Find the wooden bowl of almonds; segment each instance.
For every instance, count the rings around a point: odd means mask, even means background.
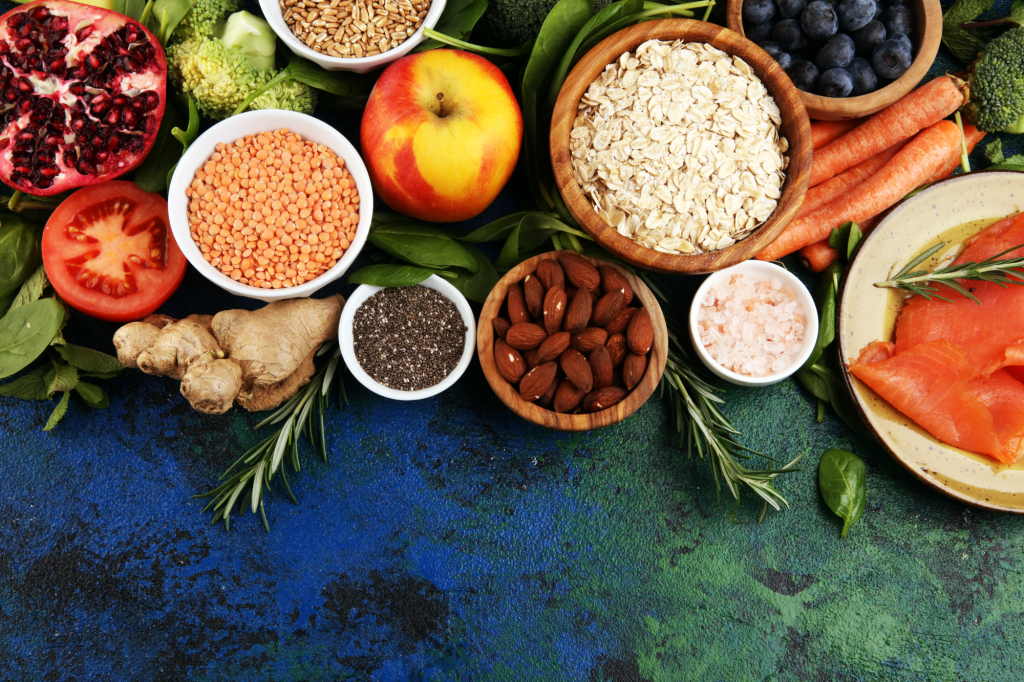
[[[636,411],[651,395],[664,373],[668,347],[667,325],[654,295],[642,281],[611,262],[587,258],[568,250],[534,256],[512,269],[495,285],[484,304],[477,330],[477,351],[485,376],[497,396],[516,414],[538,425],[562,431],[585,431],[618,423]]]
[[[749,40],[728,29],[701,21],[671,19],[641,23],[613,34],[584,55],[563,84],[554,109],[550,135],[551,157],[557,186],[571,214],[600,245],[623,260],[643,268],[675,274],[710,273],[751,258],[774,240],[792,220],[807,190],[813,153],[810,123],[799,92],[775,60]]]

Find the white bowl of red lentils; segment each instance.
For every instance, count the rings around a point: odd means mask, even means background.
[[[435,28],[446,5],[445,0],[319,0],[260,0],[260,6],[266,19],[276,33],[293,52],[331,71],[350,71],[365,73],[403,57],[424,40],[424,28]]]
[[[345,274],[365,243],[372,215],[372,188],[366,168],[354,147],[331,126],[309,115],[277,110],[262,110],[243,113],[212,126],[187,149],[173,174],[167,198],[173,236],[190,263],[208,279],[231,293],[267,301],[308,296]]]

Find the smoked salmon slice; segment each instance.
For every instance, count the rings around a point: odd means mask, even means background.
[[[972,452],[988,455],[1008,465],[1020,459],[1024,437],[1024,385],[1003,371],[997,371],[987,378],[978,377],[962,346],[945,340],[933,340],[913,346],[888,358],[870,362],[853,362],[850,371],[899,411],[913,420],[939,440]],[[892,349],[876,346],[864,359],[884,356]]]

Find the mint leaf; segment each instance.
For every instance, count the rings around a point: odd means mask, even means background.
[[[10,308],[12,310],[40,299],[50,283],[44,268],[41,264],[29,277],[22,285],[16,296],[12,302]]]
[[[105,374],[122,370],[126,368],[113,356],[87,348],[71,344],[56,347],[63,359],[78,369],[84,371]]]
[[[974,34],[962,28],[961,24],[972,22],[977,17],[992,7],[994,0],[958,0],[946,13],[943,18],[942,40],[958,59],[965,63],[971,63],[984,48],[984,43]]]
[[[0,395],[26,400],[45,400],[49,395],[46,390],[45,377],[47,372],[46,368],[40,368],[7,384],[0,387]]]
[[[109,397],[103,389],[93,384],[81,381],[76,385],[75,390],[78,394],[89,407],[100,409],[109,407]]]
[[[70,391],[78,384],[79,380],[77,369],[69,365],[65,365],[57,363],[46,375],[44,379],[45,388],[48,396],[57,391]]]
[[[70,392],[65,391],[62,398],[53,411],[42,431],[50,431],[59,423],[66,413],[70,397]]]

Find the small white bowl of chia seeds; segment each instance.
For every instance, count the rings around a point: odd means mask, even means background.
[[[455,383],[466,370],[474,354],[476,332],[474,315],[465,297],[452,284],[435,274],[417,286],[385,288],[361,284],[347,300],[340,318],[339,339],[342,356],[351,373],[366,388],[386,398],[406,401],[424,399],[441,393]]]

